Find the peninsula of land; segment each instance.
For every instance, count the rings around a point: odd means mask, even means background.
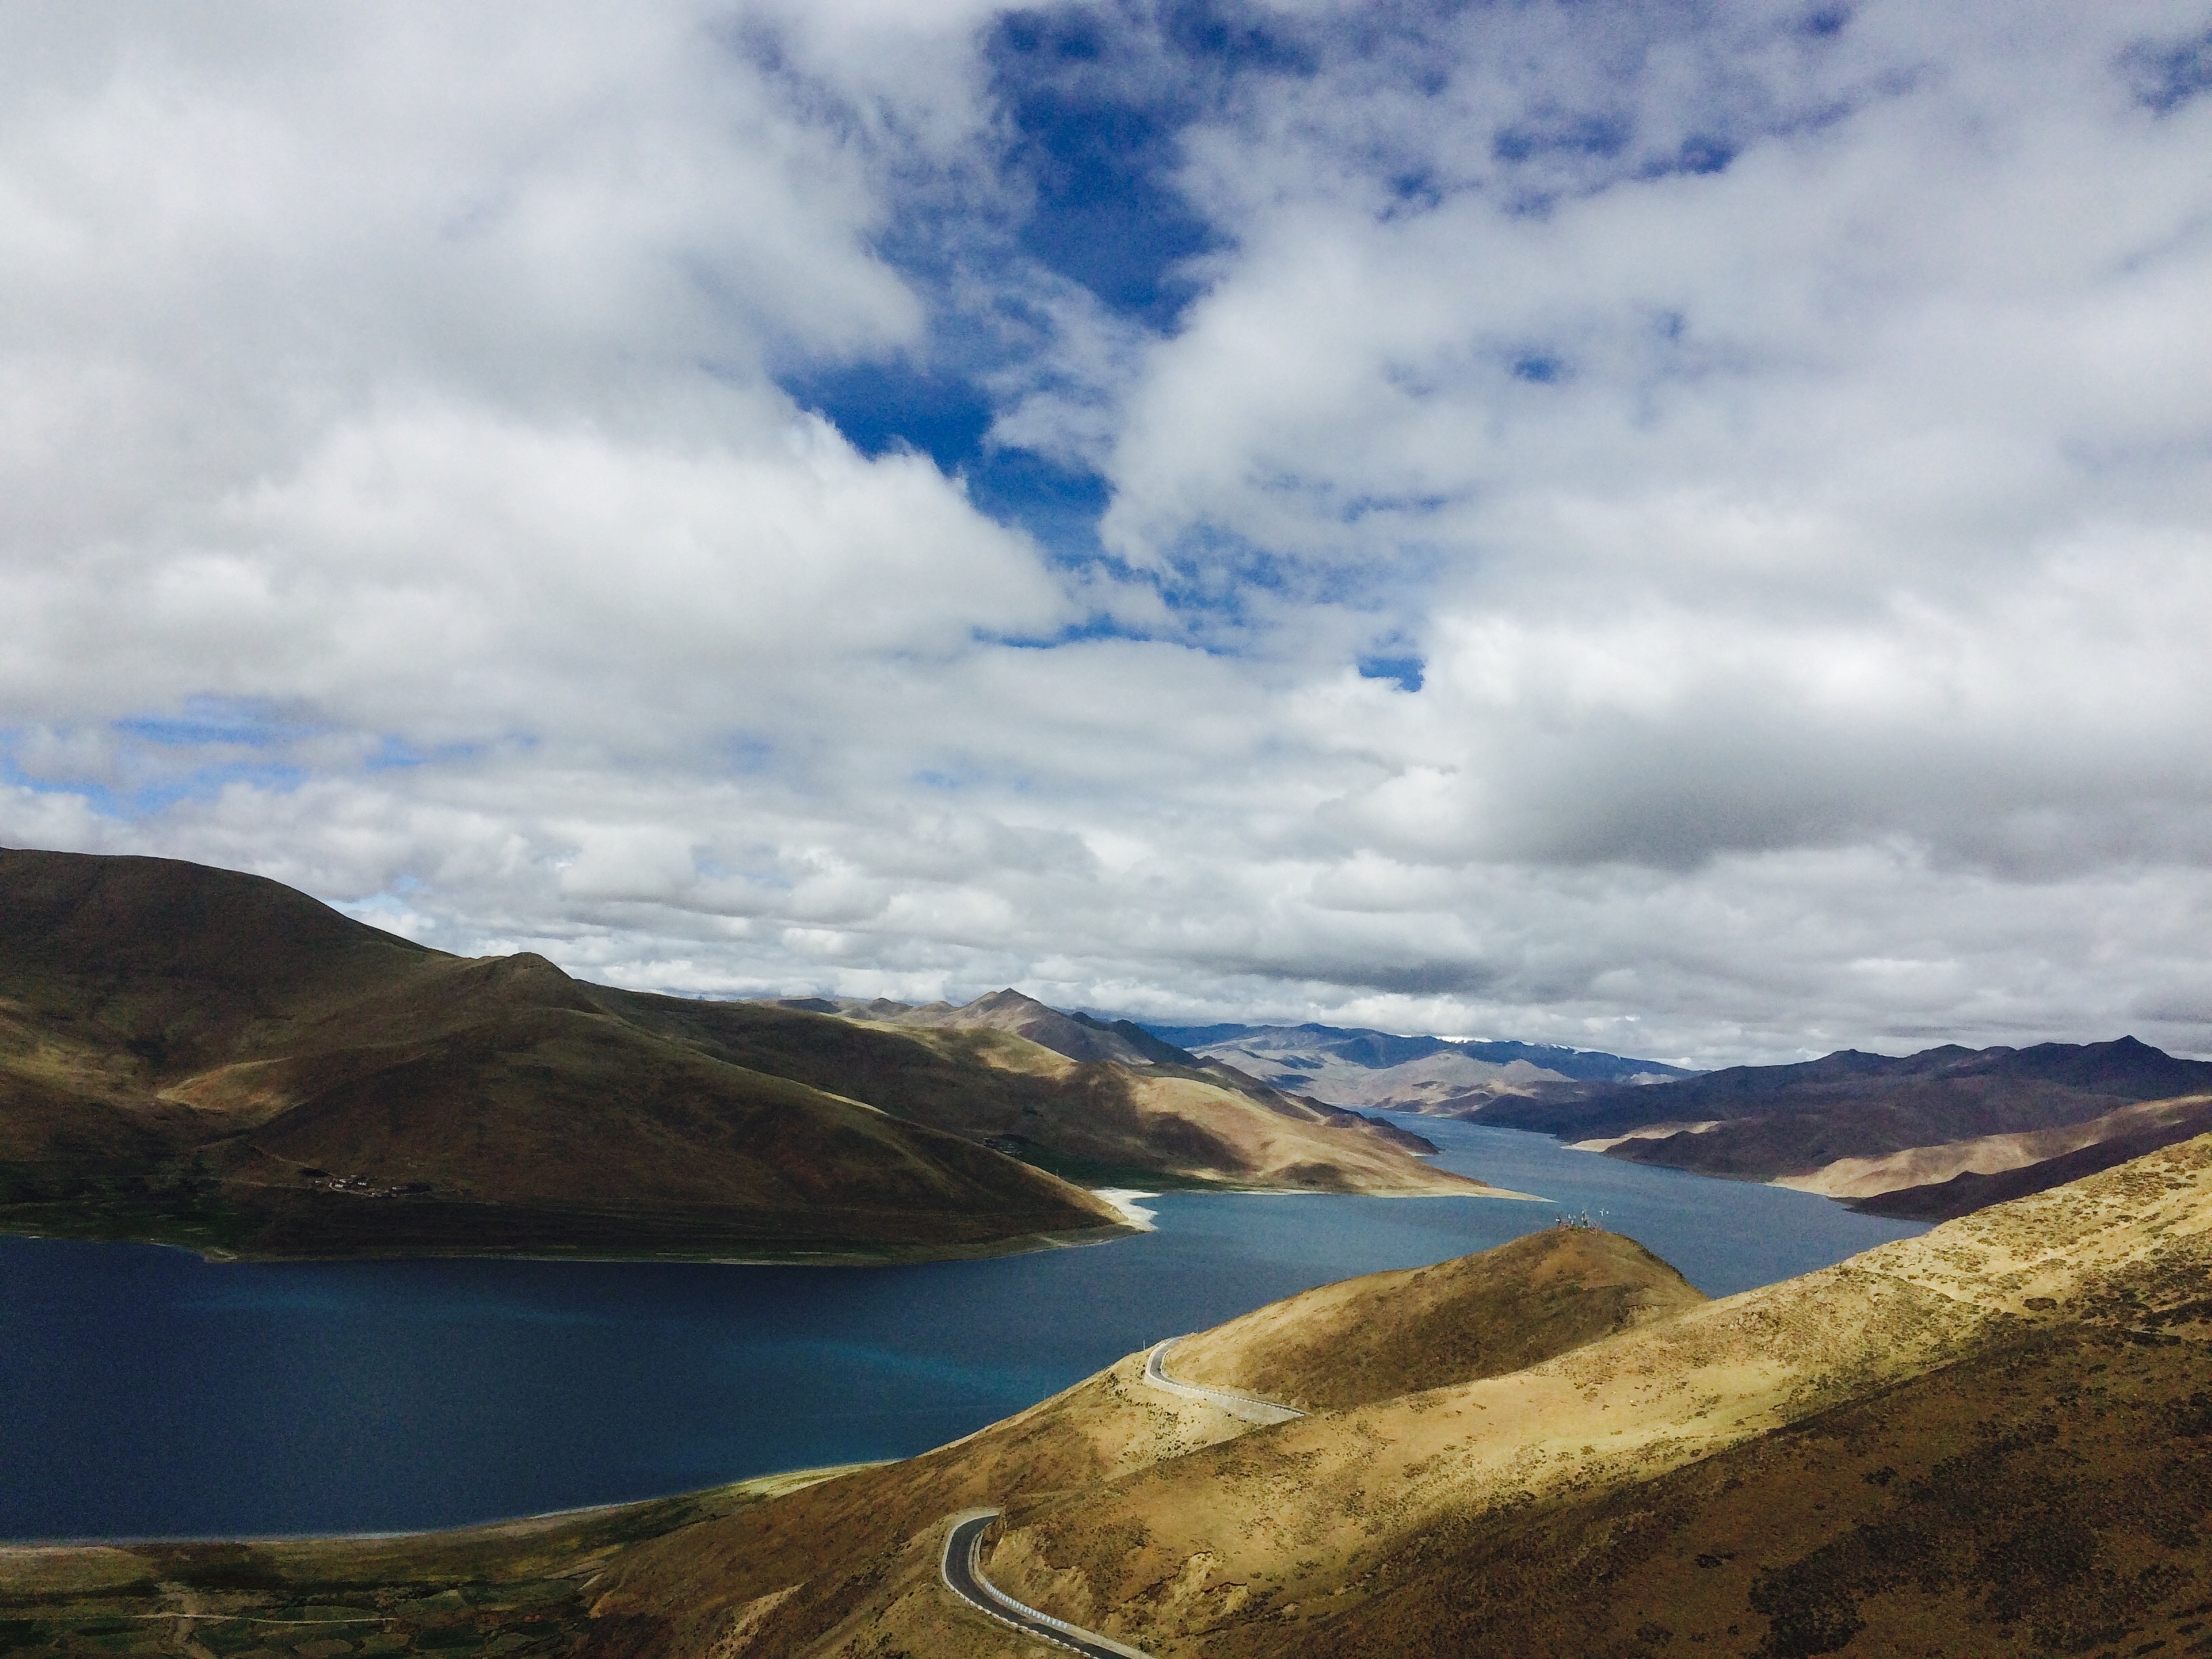
[[[964,1025],[899,1024],[784,1004],[694,1000],[583,983],[538,955],[457,958],[361,923],[274,881],[175,860],[0,850],[0,1231],[160,1241],[237,1256],[493,1254],[850,1262],[974,1255],[1111,1238],[1129,1230],[1127,1213],[1089,1188],[1190,1185],[1349,1193],[1498,1194],[1421,1161],[1427,1144],[1389,1125],[1221,1074],[1164,1043],[1135,1055],[1068,1054],[980,1017]]]

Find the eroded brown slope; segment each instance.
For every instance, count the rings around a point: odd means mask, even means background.
[[[1864,1212],[1917,1220],[1942,1221],[2081,1178],[2212,1128],[2212,1096],[2201,1095],[2125,1108],[2081,1127],[2091,1132],[2063,1150],[2033,1147],[2044,1155],[2009,1165],[1999,1161],[1994,1167],[1968,1167],[1916,1184],[1894,1183],[1855,1200],[1851,1206]]]
[[[1314,1289],[1176,1343],[1172,1373],[1184,1381],[1243,1391],[1311,1411],[1363,1405],[1428,1389],[1511,1372],[1624,1329],[1698,1305],[1707,1300],[1672,1267],[1632,1239],[1597,1230],[1553,1228],[1480,1253],[1424,1268],[1376,1273]]]
[[[633,1023],[735,1062],[868,1100],[904,1118],[1000,1148],[1070,1179],[1093,1184],[1158,1182],[1389,1194],[1517,1195],[1426,1165],[1391,1127],[1279,1097],[1266,1100],[1172,1068],[1079,1061],[1006,1030],[889,1027],[773,1004],[704,1002],[592,988],[593,998]]]
[[[1121,1226],[1121,1216],[1073,1183],[1187,1182],[1370,1193],[1478,1194],[1494,1190],[1422,1164],[1389,1129],[1289,1102],[1255,1099],[1192,1075],[1070,1059],[1000,1030],[885,1030],[787,1009],[691,1001],[580,984],[540,957],[460,961],[379,933],[272,881],[169,860],[0,851],[0,1226],[158,1239],[252,1253],[461,1250],[725,1255],[961,1253]]]
[[[4,852],[0,865],[0,1224],[18,1230],[157,1238],[260,1255],[444,1250],[782,1255],[956,1254],[1120,1229],[1120,1216],[1088,1193],[988,1148],[791,1078],[758,1072],[635,1025],[542,957],[456,960],[378,933],[271,881],[167,860]]]
[[[2152,1109],[2212,1090],[2212,1063],[2174,1058],[2128,1036],[2109,1042],[1968,1050],[1953,1044],[1899,1058],[1846,1050],[1796,1065],[1735,1067],[1644,1088],[1577,1085],[1539,1098],[1486,1103],[1479,1109],[1483,1121],[1547,1131],[1611,1157],[1729,1178],[1775,1182],[1848,1200],[1856,1208],[1920,1219],[1942,1219],[2063,1183],[2202,1132],[2207,1124]]]

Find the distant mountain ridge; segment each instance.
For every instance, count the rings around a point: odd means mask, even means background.
[[[1971,1049],[1952,1043],[1899,1058],[1848,1049],[1796,1065],[1733,1067],[1644,1088],[1590,1087],[1576,1096],[1491,1101],[1480,1109],[1479,1121],[1547,1133],[1621,1159],[1830,1193],[1875,1212],[1936,1220],[2070,1180],[2194,1135],[2208,1125],[2204,1097],[2212,1097],[2212,1063],[2179,1059],[2127,1036],[2106,1042]]]
[[[978,1036],[989,1032],[1015,1037],[1084,1066],[1104,1067],[1123,1078],[1115,1109],[1125,1112],[1147,1100],[1179,1099],[1183,1111],[1200,1105],[1209,1119],[1205,1127],[1185,1121],[1161,1124],[1152,1132],[1163,1146],[1193,1152],[1209,1140],[1215,1144],[1210,1171],[1201,1160],[1183,1171],[1216,1178],[1273,1168],[1273,1185],[1368,1191],[1475,1190],[1454,1176],[1378,1166],[1355,1148],[1363,1143],[1395,1158],[1434,1155],[1437,1145],[1385,1119],[1270,1085],[1240,1068],[1168,1043],[1135,1023],[1059,1011],[1009,987],[960,1006],[942,1001],[916,1006],[886,999],[769,998],[752,1006],[829,1016],[863,1024]],[[1112,1127],[1097,1116],[1087,1125],[1030,1118],[1002,1128],[986,1143],[1066,1170],[1071,1158],[1095,1172],[1115,1129],[1127,1139],[1135,1131],[1127,1121]],[[1289,1163],[1285,1137],[1304,1143],[1308,1156]],[[1273,1151],[1231,1152],[1221,1136],[1250,1147],[1273,1143]],[[1312,1127],[1339,1133],[1318,1144],[1310,1139]]]
[[[1008,987],[960,1006],[941,1001],[916,1006],[888,1000],[806,997],[771,999],[775,1006],[879,1023],[952,1030],[993,1030],[1012,1032],[1073,1060],[1142,1066],[1200,1066],[1202,1061],[1134,1023],[1124,1019],[1108,1023],[1085,1013],[1061,1012]]]
[[[1565,1085],[1599,1084],[1650,1085],[1693,1075],[1680,1066],[1594,1051],[1510,1041],[1459,1040],[1309,1024],[1292,1026],[1226,1024],[1196,1026],[1147,1025],[1151,1036],[1200,1057],[1235,1067],[1270,1085],[1344,1105],[1454,1114],[1498,1097],[1552,1095]]]
[[[1565,1079],[1627,1082],[1642,1074],[1675,1078],[1693,1075],[1690,1069],[1592,1050],[1505,1040],[1451,1039],[1424,1035],[1401,1035],[1364,1028],[1339,1028],[1311,1022],[1291,1026],[1225,1024],[1185,1027],[1154,1024],[1144,1027],[1152,1036],[1194,1052],[1262,1036],[1322,1042],[1355,1063],[1381,1069],[1443,1052],[1458,1053],[1491,1064],[1505,1065],[1519,1060],[1547,1070]]]

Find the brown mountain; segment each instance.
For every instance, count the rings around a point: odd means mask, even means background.
[[[1086,1184],[1210,1186],[1397,1194],[1520,1196],[1425,1164],[1419,1155],[1435,1147],[1390,1124],[1182,1066],[1079,1060],[987,1023],[950,1029],[826,1014],[780,1002],[714,1002],[599,992],[621,998],[625,1017],[731,1060],[869,1100],[908,1120],[964,1135]]]
[[[1062,1012],[1009,988],[958,1006],[941,1002],[914,1006],[885,1000],[800,998],[775,1000],[775,1006],[833,1014],[866,1024],[923,1027],[945,1031],[997,1031],[1016,1036],[1066,1058],[1085,1062],[1109,1062],[1159,1076],[1176,1076],[1204,1082],[1248,1097],[1281,1116],[1353,1130],[1423,1157],[1437,1152],[1435,1143],[1381,1118],[1270,1085],[1233,1066],[1176,1048],[1129,1020],[1105,1023],[1086,1014]]]
[[[2204,1630],[2211,1594],[2202,1525],[2212,1503],[2212,1136],[1874,1251],[1823,1273],[1656,1319],[1524,1370],[1266,1428],[1073,1496],[1012,1503],[986,1565],[995,1583],[1025,1602],[1158,1654],[1391,1656],[1412,1653],[1638,1655],[1676,1650],[1741,1655],[2186,1651]]]
[[[362,925],[272,881],[169,860],[0,851],[0,1226],[170,1239],[206,1249],[264,1253],[463,1250],[872,1257],[1000,1249],[1121,1227],[1121,1213],[1067,1181],[1194,1182],[1377,1192],[1486,1192],[1480,1184],[1429,1170],[1382,1128],[1285,1101],[1263,1104],[1187,1073],[1073,1060],[999,1030],[890,1030],[790,1008],[652,996],[578,982],[539,957],[458,960]]]
[[[1198,1058],[1158,1038],[1130,1021],[1103,1022],[1086,1014],[1062,1012],[1008,987],[959,1006],[941,1002],[915,1006],[884,1000],[799,998],[777,1000],[777,1006],[888,1024],[917,1026],[945,1030],[998,1030],[1020,1036],[1064,1056],[1081,1061],[1112,1061],[1132,1066],[1171,1065],[1196,1069],[1205,1065]]]
[[[1888,1172],[1851,1206],[1869,1212],[1911,1219],[1942,1221],[2110,1168],[2212,1127],[2212,1095],[2197,1095],[2126,1107],[2083,1124],[2018,1136],[1990,1137],[1947,1147],[1916,1149],[1916,1161],[1942,1157],[1943,1173],[1929,1172],[1916,1184],[1906,1185],[1899,1173]]]
[[[1933,1220],[2054,1185],[2195,1134],[2206,1126],[2187,1110],[2189,1099],[2212,1093],[2212,1063],[2177,1059],[2129,1036],[2107,1043],[1971,1050],[1952,1045],[1898,1059],[1847,1050],[1795,1066],[1738,1067],[1644,1087],[1589,1086],[1551,1098],[1487,1103],[1473,1114],[1487,1124],[1542,1130],[1615,1158],[1735,1179],[1771,1181],[1844,1198],[1857,1207]]]
[[[212,1248],[280,1253],[459,1249],[773,1255],[957,1253],[1115,1228],[1119,1215],[1085,1192],[982,1146],[801,1081],[732,1063],[624,1018],[621,996],[578,983],[538,957],[458,961],[365,927],[271,881],[167,860],[6,851],[0,866],[0,1222],[13,1228],[163,1237]]]

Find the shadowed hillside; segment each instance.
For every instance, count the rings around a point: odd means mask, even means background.
[[[992,1029],[890,1028],[769,1003],[702,1001],[592,988],[592,994],[633,1022],[731,1060],[872,1101],[907,1120],[971,1138],[1073,1180],[1091,1184],[1178,1184],[1396,1194],[1519,1196],[1422,1164],[1402,1130],[1265,1091],[1255,1095],[1176,1067],[1078,1060],[1012,1033]]]
[[[1416,1170],[1384,1149],[1432,1156],[1436,1144],[1389,1121],[1272,1087],[1232,1067],[1176,1049],[1127,1020],[1109,1025],[1082,1014],[1066,1015],[1007,988],[957,1007],[941,1003],[916,1007],[882,1000],[783,999],[763,1005],[720,1005],[711,1041],[754,1042],[774,1027],[774,1011],[831,1012],[864,1029],[927,1030],[932,1046],[1006,1071],[1064,1079],[1085,1097],[1082,1112],[996,1114],[969,1093],[900,1109],[921,1120],[969,1133],[988,1123],[991,1143],[1057,1171],[1103,1179],[1231,1181],[1296,1188],[1397,1193],[1473,1191],[1459,1177]],[[1039,1056],[1036,1048],[1078,1063],[1071,1067]],[[708,1022],[695,1017],[690,1023],[704,1036]]]
[[[1876,1213],[1936,1220],[2061,1183],[2197,1134],[2212,1123],[2203,1106],[2212,1088],[2212,1063],[2177,1059],[2129,1037],[2106,1043],[1969,1050],[1952,1044],[1899,1059],[1845,1050],[1801,1065],[1736,1067],[1643,1088],[1589,1085],[1569,1097],[1490,1102],[1468,1115],[1486,1124],[1543,1131],[1618,1158],[1728,1178],[1766,1181],[1835,1196]]]
[[[1428,1169],[1386,1127],[1286,1103],[1279,1109],[1190,1077],[1069,1059],[999,1031],[887,1030],[793,1009],[658,997],[580,983],[540,957],[459,960],[380,933],[271,881],[168,860],[0,851],[0,1225],[16,1231],[163,1239],[210,1250],[278,1255],[466,1251],[851,1259],[969,1253],[1113,1233],[1122,1216],[1075,1183],[1105,1180],[1206,1182],[1344,1191],[1484,1193],[1481,1184]]]
[[[542,957],[454,960],[353,921],[276,883],[173,861],[0,853],[0,1224],[21,1231],[167,1238],[209,1249],[282,1254],[442,1250],[746,1255],[957,1253],[1115,1229],[1119,1216],[1088,1194],[978,1145],[791,1079],[747,1069],[633,1025]]]

